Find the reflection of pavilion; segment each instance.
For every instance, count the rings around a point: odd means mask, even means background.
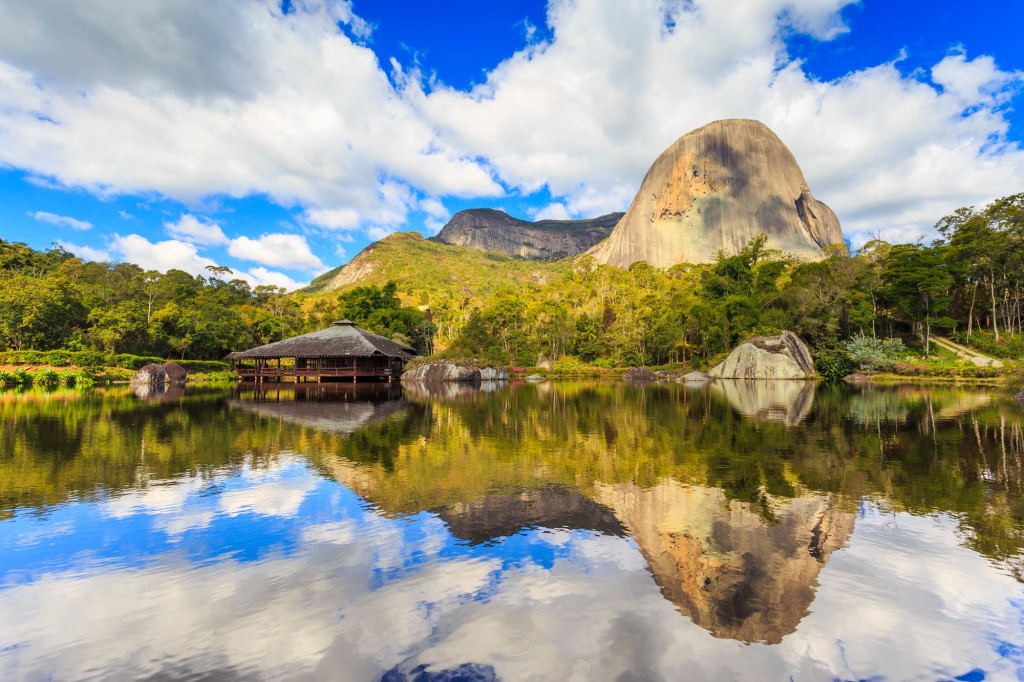
[[[407,409],[408,403],[401,397],[401,390],[396,384],[379,383],[369,384],[268,384],[237,392],[237,398],[231,401],[232,407],[262,416],[341,435],[348,435],[379,421],[401,414]]]

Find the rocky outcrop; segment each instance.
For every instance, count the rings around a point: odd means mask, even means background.
[[[507,381],[508,377],[506,370],[502,368],[490,367],[485,367],[480,369],[481,376],[481,380],[485,382],[498,381]]]
[[[651,371],[645,368],[632,367],[624,371],[623,380],[628,383],[633,384],[645,384],[654,382],[658,380],[658,376]]]
[[[403,373],[401,377],[402,384],[423,383],[468,382],[481,382],[481,370],[476,367],[443,362],[435,362],[420,365]]]
[[[187,380],[187,371],[176,363],[171,362],[163,364],[148,364],[137,371],[130,381],[131,385],[169,385],[184,386]]]
[[[682,376],[681,381],[686,384],[704,384],[714,381],[713,377],[704,372],[698,371],[693,371]]]
[[[753,238],[764,233],[767,237],[766,247],[807,259],[822,259],[824,247],[844,240],[838,219],[828,206],[814,198],[792,153],[768,127],[758,121],[737,119],[713,122],[681,137],[654,162],[629,208],[608,238],[589,251],[597,262],[626,267],[641,260],[662,268],[679,263],[712,263],[719,251],[734,255]]]
[[[445,243],[485,251],[495,251],[522,258],[540,260],[557,260],[582,253],[609,235],[623,214],[613,213],[587,220],[544,220],[533,222],[521,220],[495,209],[468,209],[455,214],[436,236],[436,240]]]
[[[805,344],[793,332],[785,331],[781,335],[755,337],[741,344],[729,355],[725,361],[711,370],[708,375],[715,378],[748,379],[808,379],[816,377],[813,360]]]

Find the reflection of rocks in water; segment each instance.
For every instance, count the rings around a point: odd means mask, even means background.
[[[817,576],[833,551],[843,546],[854,528],[854,514],[836,509],[831,496],[813,495],[778,502],[773,508],[776,521],[770,524],[743,503],[728,501],[721,489],[685,486],[670,480],[646,490],[629,483],[598,487],[595,498],[613,510],[639,545],[663,594],[695,622],[716,636],[743,641],[776,643],[795,630],[813,600]]]
[[[376,384],[342,386],[337,384],[318,384],[283,386],[240,392],[237,399],[230,401],[233,407],[267,418],[278,419],[291,423],[341,435],[348,435],[372,424],[405,412],[408,406],[407,402],[401,398],[401,391],[398,385]]]
[[[411,400],[448,402],[475,397],[482,393],[493,393],[503,389],[508,386],[507,382],[501,381],[465,381],[461,382],[411,383],[403,385],[404,395]]]
[[[560,528],[593,530],[606,534],[621,536],[625,534],[623,526],[609,510],[575,491],[556,486],[523,490],[515,494],[489,496],[472,502],[462,502],[447,506],[437,512],[455,537],[474,543],[482,543],[501,536],[511,536],[526,527],[535,526],[556,529]]]
[[[138,398],[142,400],[160,402],[171,402],[176,401],[182,397],[185,393],[185,386],[177,384],[151,383],[136,383],[131,386],[133,394]]]
[[[813,405],[816,387],[814,383],[799,381],[773,381],[719,380],[711,384],[711,390],[723,395],[732,407],[742,414],[758,421],[777,422],[792,426],[801,422],[810,412]]]

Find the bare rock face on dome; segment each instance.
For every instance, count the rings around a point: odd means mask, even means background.
[[[767,235],[766,247],[811,260],[822,259],[824,247],[844,241],[840,225],[834,211],[812,196],[802,172],[791,152],[767,126],[755,120],[733,119],[713,122],[681,137],[654,162],[628,210],[608,238],[589,251],[597,262],[624,267],[641,260],[660,268],[680,263],[712,263],[720,250],[730,255],[740,251],[751,239],[761,234]]]
[[[739,345],[721,364],[710,370],[709,375],[714,378],[737,379],[812,379],[816,377],[812,356],[803,341],[792,332],[784,331],[781,335],[755,337]]]

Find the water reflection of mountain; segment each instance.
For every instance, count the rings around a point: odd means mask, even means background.
[[[855,514],[840,510],[829,495],[809,495],[787,500],[773,500],[774,522],[769,523],[746,504],[727,501],[722,490],[700,486],[685,486],[670,480],[646,489],[629,483],[597,487],[595,498],[612,510],[638,544],[663,594],[693,621],[716,636],[750,642],[778,643],[793,630],[806,614],[813,599],[818,574],[835,550],[843,546],[853,531]]]
[[[541,488],[529,489],[510,494],[488,496],[477,500],[454,503],[435,511],[456,537],[477,544],[505,536],[510,536],[528,527],[541,527],[555,529],[580,529],[594,531],[609,535],[624,536],[626,532],[622,524],[610,510],[576,491],[557,486],[546,486]]]
[[[808,610],[821,569],[852,532],[853,511],[865,496],[892,510],[917,514],[946,513],[960,526],[961,543],[1021,578],[1024,552],[1024,504],[1021,490],[1024,437],[1021,409],[985,393],[954,389],[818,387],[812,401],[798,390],[793,401],[670,386],[637,389],[611,384],[548,383],[447,397],[394,398],[397,387],[324,385],[259,387],[233,396],[189,392],[174,404],[139,401],[129,393],[77,395],[63,399],[0,402],[0,509],[44,508],[68,499],[121,490],[250,461],[257,469],[284,451],[302,453],[322,474],[340,482],[387,515],[435,513],[457,537],[475,543],[508,536],[526,527],[574,528],[615,535],[628,534],[636,541],[664,595],[696,622],[717,636],[749,641],[779,641]]]

